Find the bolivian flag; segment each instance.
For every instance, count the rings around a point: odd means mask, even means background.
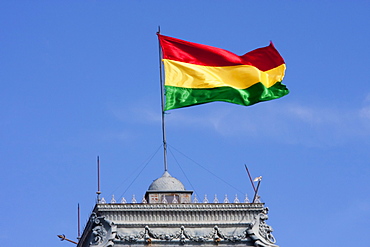
[[[165,91],[166,101],[164,111],[168,110],[211,102],[216,101],[223,101],[248,106],[263,101],[279,98],[289,93],[289,90],[281,82],[283,79],[286,67],[284,61],[271,42],[269,46],[257,49],[240,56],[222,49],[201,44],[194,43],[158,34],[159,40],[162,50],[163,61],[165,70]]]

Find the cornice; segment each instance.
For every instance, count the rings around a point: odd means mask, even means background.
[[[187,210],[191,211],[206,210],[261,210],[265,207],[263,203],[195,203],[177,204],[173,203],[163,204],[157,203],[159,204],[131,203],[124,204],[122,203],[108,203],[106,204],[96,204],[95,210],[102,211],[138,210],[159,210],[157,211],[164,210]]]

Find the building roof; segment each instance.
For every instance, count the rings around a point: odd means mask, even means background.
[[[173,177],[172,177],[166,170],[161,177],[153,181],[151,185],[149,186],[148,191],[185,191],[185,188],[183,184],[177,179]]]

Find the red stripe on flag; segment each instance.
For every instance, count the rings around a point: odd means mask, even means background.
[[[279,66],[285,63],[283,59],[272,43],[268,46],[256,49],[241,56],[239,56],[233,53],[223,49],[201,44],[186,41],[158,34],[159,39],[162,49],[163,59],[167,59],[204,66],[225,66],[246,65],[250,65],[255,67],[262,71],[266,71]]]

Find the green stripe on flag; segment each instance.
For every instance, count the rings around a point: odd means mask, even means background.
[[[267,89],[262,83],[258,83],[246,89],[237,89],[230,87],[220,87],[208,89],[197,89],[185,88],[170,86],[165,86],[166,103],[165,104],[165,111],[173,109],[185,107],[207,103],[215,101],[222,101],[247,106],[255,104],[262,101],[266,101],[279,98],[289,93],[289,91],[284,84],[278,82]]]

